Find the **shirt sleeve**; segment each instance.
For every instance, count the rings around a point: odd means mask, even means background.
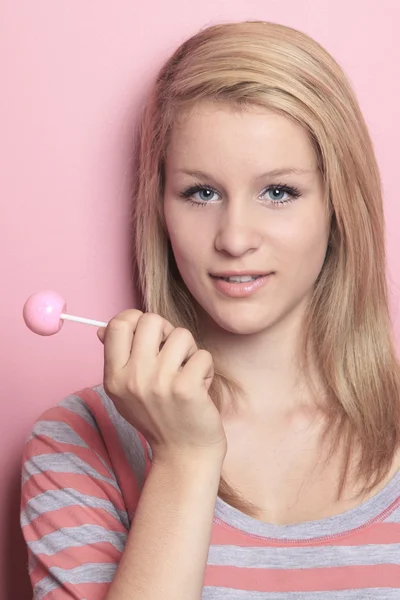
[[[104,598],[113,579],[126,542],[129,528],[129,517],[119,485],[111,464],[103,439],[89,410],[78,414],[59,405],[45,412],[36,423],[25,445],[22,464],[21,510],[20,520],[22,531],[28,550],[28,567],[35,600],[99,600]]]

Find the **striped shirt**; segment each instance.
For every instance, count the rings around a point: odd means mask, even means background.
[[[21,526],[28,548],[30,576],[36,600],[99,600],[104,598],[121,557],[143,484],[151,466],[151,450],[144,437],[120,416],[100,385],[86,388],[65,398],[56,406],[46,411],[36,423],[24,449],[22,477]],[[400,471],[378,494],[360,505],[337,516],[295,525],[278,526],[259,521],[232,507],[217,497],[202,597],[202,600],[400,600]]]

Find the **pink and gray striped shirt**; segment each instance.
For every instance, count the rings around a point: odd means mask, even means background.
[[[86,388],[67,397],[40,417],[26,443],[23,460],[21,509],[21,527],[28,547],[30,576],[36,600],[99,600],[104,598],[117,568],[145,479],[151,467],[151,450],[144,437],[120,416],[100,385]],[[202,598],[210,600],[400,600],[400,471],[377,495],[358,506],[337,516],[295,525],[277,526],[258,521],[217,498]]]

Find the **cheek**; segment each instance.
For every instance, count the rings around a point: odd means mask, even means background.
[[[315,279],[318,275],[322,267],[326,254],[328,239],[328,231],[324,219],[309,219],[301,223],[287,224],[274,234],[273,239],[273,244],[277,267],[282,269],[282,273],[289,273],[297,279],[300,277],[306,277],[310,279]]]
[[[207,236],[206,236],[197,230],[186,229],[182,226],[172,231],[169,232],[172,249],[178,267],[180,271],[183,271],[201,263],[206,252],[206,246]]]
[[[176,210],[176,208],[172,203],[165,212],[165,216],[168,233],[175,258],[178,266],[188,264],[193,265],[194,262],[201,262],[203,257],[209,252],[212,242],[211,227],[209,221],[196,215],[194,210],[186,214],[184,210]],[[199,207],[198,211],[205,210]]]

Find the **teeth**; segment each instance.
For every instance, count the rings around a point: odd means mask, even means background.
[[[241,276],[223,277],[221,278],[223,279],[230,282],[247,282],[252,281],[262,276],[259,276],[261,275],[257,276]]]

